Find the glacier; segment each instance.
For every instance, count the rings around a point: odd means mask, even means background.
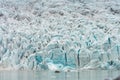
[[[57,70],[68,71],[86,69],[103,69],[107,70],[111,69],[115,69],[120,70],[120,1],[116,0],[112,1],[113,0],[0,0],[0,69],[15,70]]]

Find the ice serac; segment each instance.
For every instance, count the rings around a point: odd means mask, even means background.
[[[120,69],[120,15],[120,1],[118,0],[81,0],[0,0],[0,69],[6,69],[29,70],[61,70],[66,71],[84,69]]]

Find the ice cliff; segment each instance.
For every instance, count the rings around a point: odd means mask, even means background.
[[[31,70],[63,70],[65,71],[83,69],[120,69],[120,1],[118,0],[90,0],[0,0],[0,68],[4,69],[6,68],[10,69]]]

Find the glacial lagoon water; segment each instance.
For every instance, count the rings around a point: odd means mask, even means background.
[[[111,80],[120,75],[120,71],[110,70],[112,71],[98,70],[82,70],[78,72],[64,72],[56,73],[52,71],[0,71],[0,80]]]

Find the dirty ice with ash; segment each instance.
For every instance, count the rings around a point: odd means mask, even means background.
[[[68,71],[72,70],[91,69],[106,69],[104,70],[113,69],[120,69],[120,0],[0,0],[0,70],[6,69],[7,70],[57,70]]]

